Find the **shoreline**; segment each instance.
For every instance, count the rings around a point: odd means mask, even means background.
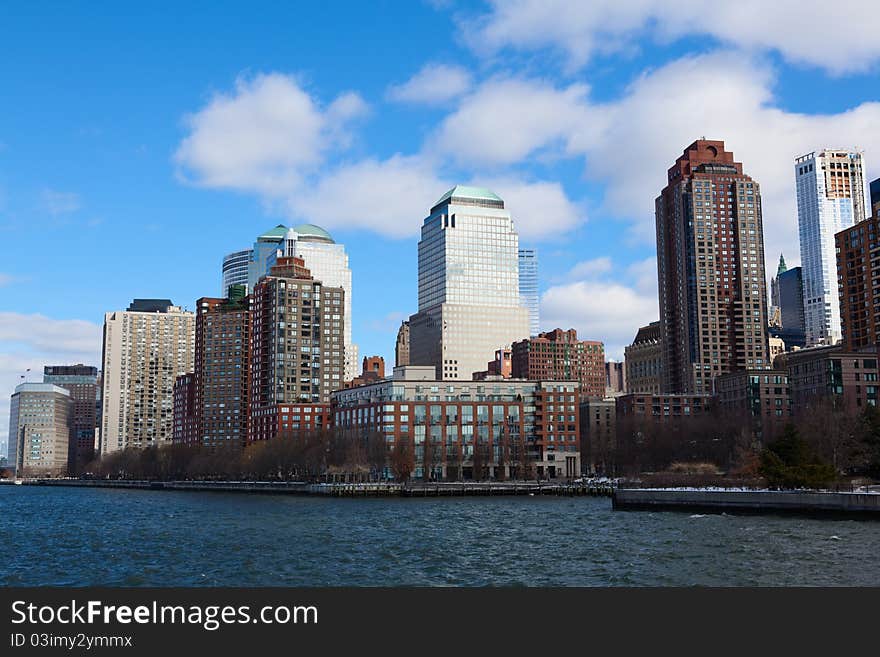
[[[103,488],[138,490],[149,490],[303,495],[333,497],[442,497],[524,495],[585,496],[611,497],[613,488],[610,484],[534,482],[442,482],[401,484],[392,482],[352,483],[261,482],[243,481],[181,481],[33,479],[21,481],[21,485],[32,486]],[[0,480],[0,484],[13,485],[13,480]]]
[[[851,517],[880,520],[880,494],[865,492],[741,490],[619,488],[612,493],[612,508],[617,511],[674,511],[695,513],[782,514],[835,517]]]

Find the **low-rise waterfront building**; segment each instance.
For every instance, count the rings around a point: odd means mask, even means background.
[[[801,350],[784,354],[777,358],[776,368],[786,370],[789,378],[793,414],[797,416],[807,411],[809,407],[823,401],[828,401],[835,409],[855,413],[870,405],[876,406],[878,394],[878,364],[877,353],[874,349],[858,352],[847,350],[840,345],[834,346],[829,345]]]
[[[773,440],[791,419],[791,401],[787,370],[739,370],[718,376],[714,381],[715,393],[719,410],[722,414],[739,422],[750,426],[754,440],[765,443]]]
[[[580,444],[582,469],[583,473],[593,475],[613,475],[615,472],[614,461],[616,442],[616,402],[615,398],[597,399],[584,398],[580,403],[580,422],[579,426],[581,435]]]
[[[393,377],[383,381],[350,389],[335,391],[332,395],[332,419],[335,427],[365,435],[371,431],[383,436],[389,451],[389,463],[394,457],[394,450],[411,450],[414,477],[425,479],[518,478],[534,475],[550,478],[575,477],[580,473],[578,410],[580,396],[577,383],[572,381],[530,381],[513,379],[485,381],[437,381],[434,366],[395,368]]]

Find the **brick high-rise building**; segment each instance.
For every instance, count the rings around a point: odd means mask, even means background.
[[[240,448],[247,442],[249,363],[249,302],[245,285],[236,284],[229,287],[227,298],[200,298],[196,303],[196,320],[194,386],[194,405],[197,441],[198,445],[213,448]]]
[[[880,248],[880,216],[876,215],[835,234],[836,249],[837,281],[841,330],[844,346],[852,351],[877,346],[880,333],[880,269],[880,262],[877,258]]]
[[[603,342],[579,340],[575,329],[565,331],[558,329],[541,333],[535,337],[513,343],[511,350],[511,377],[532,380],[576,381],[580,385],[581,397],[603,398],[605,394],[605,367]]]
[[[251,299],[250,350],[250,411],[248,423],[248,442],[273,438],[279,431],[323,427],[329,417],[329,393],[342,387],[344,367],[344,335],[343,331],[344,291],[342,287],[328,287],[314,279],[300,257],[282,257],[255,286]]]
[[[194,447],[199,445],[199,438],[195,399],[195,373],[187,373],[177,377],[174,384],[173,393],[173,424],[172,439],[173,443]]]
[[[103,350],[103,400],[101,439],[101,453],[105,454],[129,447],[159,446],[173,439],[173,389],[177,376],[193,371],[195,316],[165,299],[135,299],[126,311],[107,312],[105,316]]]
[[[68,472],[75,473],[95,457],[95,437],[97,418],[96,406],[98,373],[96,366],[78,365],[53,365],[44,367],[44,383],[57,385],[68,390],[73,404],[71,434],[68,446]]]
[[[656,201],[656,223],[660,309],[660,331],[663,338],[663,392],[710,394],[714,377],[739,369],[764,369],[770,367],[767,330],[767,302],[760,189],[758,183],[743,172],[743,168],[725,148],[723,142],[700,139],[691,144],[668,172],[668,183]]]

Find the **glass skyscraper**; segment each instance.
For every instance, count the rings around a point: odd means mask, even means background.
[[[223,259],[222,264],[221,291],[221,297],[225,298],[228,293],[229,288],[233,285],[243,285],[247,287],[248,283],[248,279],[249,267],[253,251],[251,248],[226,254]]]
[[[438,378],[445,380],[470,380],[474,372],[483,371],[496,350],[529,336],[529,313],[520,300],[518,235],[502,199],[487,189],[457,186],[441,197],[424,220],[418,248],[419,292],[419,312],[410,318],[410,363],[414,365],[434,365]]]
[[[535,337],[540,333],[538,278],[538,258],[536,250],[520,248],[518,252],[519,264],[519,291],[522,305],[528,309],[529,315],[530,336]]]
[[[835,233],[865,219],[865,189],[862,153],[852,151],[827,149],[798,157],[795,163],[799,232],[803,286],[804,318],[807,346],[836,344],[842,338],[836,266]]]

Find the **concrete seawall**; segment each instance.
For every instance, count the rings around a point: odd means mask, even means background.
[[[523,495],[590,496],[610,496],[613,488],[609,484],[528,482],[477,482],[433,483],[411,482],[404,485],[392,482],[335,483],[225,481],[176,481],[31,479],[20,482],[28,486],[78,487],[152,490],[312,495],[343,497],[387,497],[391,496],[420,497]],[[7,479],[1,483],[13,483]]]
[[[616,489],[612,496],[612,505],[615,510],[671,510],[695,512],[776,513],[787,513],[811,515],[826,515],[855,516],[880,519],[880,494],[874,493],[777,491],[643,489]]]

